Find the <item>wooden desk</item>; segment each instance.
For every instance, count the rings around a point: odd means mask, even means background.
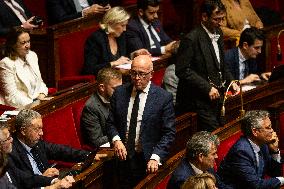
[[[246,92],[243,95],[244,108],[247,112],[247,110],[260,109],[265,109],[270,105],[284,99],[284,79],[270,83],[268,83]],[[239,111],[241,108],[241,102],[240,95],[236,95],[238,96],[231,97],[227,100],[225,105],[226,111],[226,123],[236,119],[240,114],[239,115]]]

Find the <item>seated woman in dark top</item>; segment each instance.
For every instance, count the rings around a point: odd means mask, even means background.
[[[128,55],[126,43],[125,32],[127,23],[130,16],[122,7],[113,7],[105,14],[100,24],[100,29],[91,34],[91,35],[87,40],[85,44],[84,57],[84,61],[83,74],[90,74],[97,75],[99,70],[105,67],[114,67],[123,64],[127,63],[131,63],[130,59],[126,56]],[[130,53],[134,56],[141,54],[149,54],[148,50],[142,49]]]

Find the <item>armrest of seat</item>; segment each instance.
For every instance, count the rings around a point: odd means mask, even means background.
[[[75,76],[65,77],[61,78],[58,82],[58,90],[66,89],[66,88],[70,87],[79,83],[94,82],[95,80],[95,76],[93,75],[84,75],[80,76]]]

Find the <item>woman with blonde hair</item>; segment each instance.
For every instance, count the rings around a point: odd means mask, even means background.
[[[97,75],[98,71],[105,67],[114,67],[123,64],[128,63],[132,63],[128,57],[129,53],[127,50],[125,33],[127,24],[130,17],[129,13],[125,9],[121,7],[113,7],[104,15],[102,20],[100,23],[100,29],[91,34],[91,36],[86,40],[85,47],[84,56],[85,60],[84,61],[83,74],[90,74]],[[149,54],[147,50],[143,49],[139,50],[131,53],[135,55],[142,54]]]
[[[208,173],[204,173],[189,177],[182,186],[181,189],[217,189],[216,185],[215,187],[216,181],[216,180],[214,176],[212,174]]]

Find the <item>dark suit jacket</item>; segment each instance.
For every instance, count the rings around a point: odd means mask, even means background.
[[[223,80],[225,80],[228,85],[233,78],[230,73],[227,69],[224,63],[224,48],[223,37],[222,33],[220,29],[216,32],[220,35],[218,42],[219,49],[220,55],[220,68],[211,40],[205,30],[200,26],[189,33],[185,37],[181,42],[179,48],[177,56],[176,70],[176,74],[179,79],[178,89],[177,90],[176,105],[180,112],[181,113],[189,111],[194,111],[197,109],[210,109],[211,101],[209,97],[209,92],[212,86],[210,83],[208,77],[215,85],[219,86],[221,83],[219,71],[223,76]]]
[[[90,145],[96,148],[108,142],[108,138],[106,135],[106,127],[105,129],[106,120],[108,116],[109,112],[109,108],[101,99],[98,95],[99,94],[95,93],[88,99],[83,109],[81,117],[81,123],[82,135],[84,140],[86,144]]]
[[[239,76],[240,72],[239,65],[239,52],[237,47],[234,48],[229,50],[225,53],[225,63],[228,67],[228,68],[233,76],[234,79],[238,80],[240,79]],[[254,60],[256,59],[250,59],[246,61],[248,62],[247,63],[245,69],[245,77],[249,75],[250,74],[258,74],[258,70],[256,61]]]
[[[172,174],[172,175],[167,186],[167,189],[180,189],[180,188],[187,179],[191,176],[197,175],[196,174],[194,171],[187,158],[184,158]],[[209,173],[210,173],[215,176],[216,180],[216,186],[218,186],[218,188],[229,189],[231,188],[229,187],[228,187],[221,181],[219,177],[215,172],[213,168],[212,168],[207,171]]]
[[[127,38],[127,42],[129,53],[142,48],[148,49],[149,52],[153,55],[161,55],[161,50],[157,48],[152,48],[151,50],[149,38],[143,26],[138,17],[134,17],[133,19],[130,19],[129,23],[128,23],[126,32]],[[157,21],[154,21],[153,26],[160,38],[161,39],[160,44],[162,46],[166,45],[172,41],[169,37],[164,31],[159,20],[155,20]]]
[[[8,5],[2,0],[0,2],[0,36],[4,36],[9,32],[10,28],[14,27],[15,26],[19,26],[22,24],[21,22],[16,15]],[[33,15],[30,12],[24,4],[22,0],[15,0],[24,10],[27,17],[29,18]]]
[[[106,67],[110,67],[110,62],[112,61],[116,61],[113,58],[108,40],[107,34],[102,29],[98,29],[100,30],[93,32],[90,37],[86,40],[84,54],[84,59],[83,74],[90,74],[97,75],[98,71],[103,68]],[[120,37],[116,38],[118,46],[118,52],[120,56],[127,56],[126,43],[125,35],[123,32]]]
[[[281,176],[281,164],[272,159],[271,154],[270,156],[267,144],[261,147],[261,151],[263,155],[264,163],[264,169],[263,176],[260,178],[257,174],[257,166],[256,157],[253,151],[253,149],[247,138],[241,137],[232,147],[221,163],[218,170],[218,175],[222,178],[223,182],[232,186],[232,188],[249,189],[259,188],[257,189],[278,188],[280,185],[280,181],[276,178],[270,178],[264,179],[264,175],[268,175],[272,177]]]
[[[8,156],[9,169],[9,173],[12,178],[13,184],[19,189],[28,189],[36,187],[46,186],[50,184],[53,178],[43,176],[34,174],[27,153],[25,149],[18,139],[14,137],[12,152]],[[44,141],[39,141],[38,145],[39,153],[42,162],[44,167],[48,168],[49,166],[48,160],[56,160],[76,162],[84,161],[87,156],[89,152],[74,149],[67,146],[56,144],[49,143]]]
[[[9,182],[8,177],[7,178],[6,173],[4,176],[0,178],[0,185],[1,189],[17,189],[13,184]]]
[[[147,98],[143,114],[142,119],[140,134],[142,149],[146,161],[148,161],[152,154],[156,154],[161,158],[161,162],[165,160],[169,152],[169,149],[175,137],[175,124],[174,126],[175,119],[173,102],[172,95],[161,88],[151,84]],[[131,84],[125,84],[117,88],[114,93],[111,100],[111,108],[109,116],[107,120],[106,126],[108,135],[110,140],[111,141],[114,136],[119,135],[124,144],[126,140],[127,120],[128,106],[132,91],[133,87]]]
[[[74,0],[46,0],[46,8],[48,16],[49,24],[54,24],[70,20],[77,18],[82,17],[82,13],[81,12],[77,13],[75,5],[73,1]],[[96,0],[88,0],[88,2],[90,6],[94,4]]]

